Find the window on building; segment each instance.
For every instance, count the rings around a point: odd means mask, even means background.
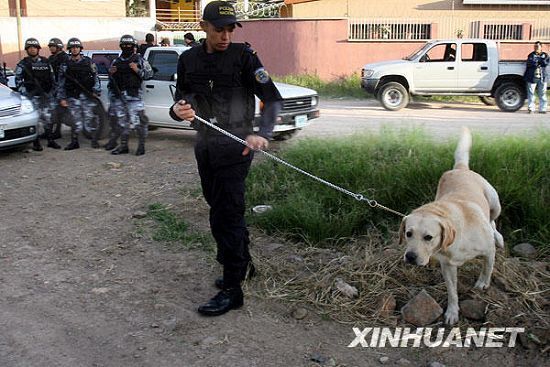
[[[17,8],[16,1],[20,1],[20,15],[23,16],[27,16],[27,7],[26,0],[9,0],[9,11],[10,17],[16,17],[17,15]]]
[[[486,43],[464,43],[461,47],[461,60],[465,62],[484,62],[488,60],[487,47]]]
[[[425,40],[430,39],[431,33],[431,24],[419,23],[379,23],[375,22],[369,23],[358,20],[350,20],[349,33],[349,40],[371,40],[375,39],[402,40]]]
[[[483,38],[487,39],[496,40],[522,40],[522,32],[523,28],[522,24],[484,24],[483,26],[484,30],[483,34]]]
[[[426,53],[420,60],[423,62],[452,62],[456,61],[456,43],[444,43],[436,45],[426,52]]]

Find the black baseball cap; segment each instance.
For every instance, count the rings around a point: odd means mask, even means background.
[[[225,1],[213,1],[208,3],[204,9],[203,16],[203,20],[208,21],[216,27],[223,27],[227,25],[234,24],[237,26],[242,27],[242,26],[237,20],[235,10],[233,6],[229,3]]]

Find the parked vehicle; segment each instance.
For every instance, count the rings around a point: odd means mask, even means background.
[[[0,85],[0,149],[5,149],[27,144],[33,141],[37,138],[38,130],[38,113],[34,108],[30,100],[13,91],[4,85]]]
[[[176,83],[177,64],[179,55],[190,48],[183,46],[174,46],[172,47],[152,47],[147,49],[144,57],[151,65],[154,71],[153,78],[144,82],[144,99],[145,109],[150,121],[149,126],[154,127],[185,129],[192,129],[188,122],[176,122],[169,115],[169,108],[173,103],[173,94]],[[319,98],[317,92],[307,88],[281,83],[275,83],[283,99],[283,107],[274,130],[274,138],[280,140],[288,139],[301,129],[309,124],[312,119],[319,117]],[[109,64],[118,56],[119,51],[111,50],[84,50],[84,54],[92,58],[98,67],[102,88],[101,98],[105,105],[108,105],[107,89]],[[262,106],[260,100],[256,97],[256,115],[255,130],[257,130]]]
[[[495,41],[480,39],[454,39],[452,40],[438,40],[430,41],[405,59],[368,64],[363,67],[361,86],[369,93],[373,93],[387,110],[398,110],[408,105],[411,96],[418,95],[456,95],[479,96],[486,105],[496,103],[502,111],[511,112],[517,111],[524,105],[527,94],[525,82],[523,76],[526,66],[524,61],[500,61],[498,45]]]

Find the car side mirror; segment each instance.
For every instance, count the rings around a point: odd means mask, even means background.
[[[177,81],[177,73],[174,73],[171,78],[170,81]]]

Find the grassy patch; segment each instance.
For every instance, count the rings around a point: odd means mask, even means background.
[[[279,82],[306,87],[317,91],[321,96],[330,97],[366,98],[373,98],[363,90],[360,85],[361,80],[359,74],[354,74],[350,76],[341,77],[329,82],[321,80],[318,76],[312,75],[298,75],[276,76],[273,77],[274,80]]]
[[[397,132],[388,130],[378,135],[354,136],[354,140],[344,139],[318,139],[304,140],[279,153],[282,158],[313,174],[352,191],[360,193],[402,213],[406,213],[423,204],[433,200],[441,174],[452,167],[456,141],[449,143],[436,142],[419,130]],[[389,240],[399,226],[400,218],[379,209],[372,209],[366,204],[323,185],[272,161],[266,161],[254,167],[248,181],[248,201],[250,205],[269,204],[275,208],[262,216],[251,216],[250,221],[271,232],[282,232],[290,238],[316,243],[336,244],[338,239],[364,235],[375,227]],[[548,217],[548,205],[550,201],[550,132],[542,130],[536,138],[522,137],[508,137],[490,138],[475,136],[470,163],[472,169],[482,174],[499,192],[503,210],[498,224],[508,244],[528,241],[546,250],[549,246],[550,232]]]
[[[189,226],[184,219],[179,218],[176,214],[169,210],[165,205],[158,203],[154,203],[149,206],[147,216],[156,222],[157,226],[154,230],[152,237],[155,241],[176,242],[187,248],[201,248],[210,251],[214,251],[214,245],[213,240],[209,234],[191,231],[189,231]]]

